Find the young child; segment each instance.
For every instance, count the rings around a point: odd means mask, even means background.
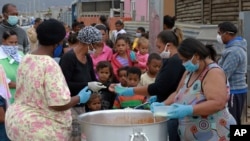
[[[97,111],[102,109],[101,106],[101,95],[98,93],[92,93],[90,98],[86,104],[86,112]]]
[[[150,84],[155,82],[155,79],[160,69],[162,64],[162,60],[159,54],[155,53],[151,53],[148,58],[147,64],[147,68],[148,68],[147,72],[141,75],[140,86],[146,86]]]
[[[127,79],[126,81],[127,75],[127,71],[129,67],[127,65],[126,67],[122,67],[117,70],[118,77],[118,81],[121,82],[117,85],[124,87],[127,87]]]
[[[106,88],[104,88],[99,91],[101,95],[102,99],[102,109],[112,109],[113,105],[116,95],[114,92],[110,92],[108,88],[111,83],[113,83],[113,78],[114,74],[113,73],[113,69],[110,63],[111,62],[105,61],[101,61],[97,64],[96,68],[98,79],[98,81],[102,83],[102,84],[106,86]]]
[[[148,39],[144,38],[146,37],[141,37],[138,42],[138,52],[136,54],[136,62],[134,66],[135,66],[141,69],[142,73],[146,72],[147,68],[147,62],[149,54],[148,55],[149,43]]]
[[[124,24],[121,20],[117,20],[115,23],[115,26],[116,30],[112,31],[112,33],[111,39],[114,43],[117,39],[118,35],[124,34],[127,32],[122,28],[124,28]]]
[[[117,96],[113,106],[114,109],[119,109],[128,108],[133,108],[137,106],[146,102],[148,97],[139,95],[135,95],[133,96]],[[136,87],[139,83],[141,75],[141,72],[139,68],[135,67],[130,67],[127,71],[127,81],[128,87]]]
[[[112,56],[111,63],[113,67],[114,72],[117,79],[118,79],[117,75],[117,71],[120,67],[129,66],[133,66],[133,63],[130,57],[131,55],[130,56],[131,51],[129,50],[127,37],[125,35],[122,35],[118,36],[116,41],[115,43],[116,53]]]

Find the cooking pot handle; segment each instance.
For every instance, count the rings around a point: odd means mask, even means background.
[[[131,135],[129,136],[131,136],[130,141],[134,141],[134,138],[140,136],[141,136],[146,140],[144,141],[149,141],[149,140],[145,133],[141,132],[137,133],[135,133]]]

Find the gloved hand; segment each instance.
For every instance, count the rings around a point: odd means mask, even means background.
[[[130,57],[131,61],[134,61],[132,62],[136,61],[136,55],[134,51],[130,51]]]
[[[154,102],[150,105],[150,109],[153,114],[154,112],[154,107],[157,106],[165,106],[164,102]]]
[[[189,115],[192,115],[193,113],[193,106],[191,105],[186,105],[175,103],[171,105],[170,106],[170,107],[167,113],[167,117],[170,119],[181,118],[183,118]]]
[[[157,96],[153,95],[155,96],[150,96],[147,101],[148,102],[151,104],[157,101]]]
[[[80,103],[86,103],[89,99],[91,95],[91,91],[89,90],[88,86],[84,87],[78,94],[78,95],[80,98]]]
[[[132,88],[128,88],[120,86],[115,86],[115,92],[120,95],[123,96],[133,96],[134,94],[134,89]]]
[[[93,92],[97,92],[102,89],[107,87],[105,86],[100,82],[92,81],[94,82],[88,82],[88,85],[89,89],[93,91]]]

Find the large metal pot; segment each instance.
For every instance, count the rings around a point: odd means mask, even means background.
[[[168,141],[167,122],[166,118],[162,117],[154,117],[150,111],[146,110],[129,110],[125,109],[123,110],[105,110],[93,112],[86,113],[79,116],[78,120],[81,125],[82,135],[82,141]]]

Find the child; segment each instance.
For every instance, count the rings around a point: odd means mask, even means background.
[[[148,39],[144,38],[146,37],[141,37],[138,42],[138,52],[136,54],[136,61],[135,66],[141,69],[142,73],[146,72],[147,67],[147,63],[146,65],[148,59],[149,53],[148,55],[149,43]]]
[[[99,91],[101,95],[102,99],[102,109],[112,109],[113,105],[116,95],[114,92],[110,92],[108,88],[111,83],[113,83],[113,78],[114,74],[113,73],[113,69],[110,63],[111,62],[105,61],[101,61],[97,64],[96,69],[98,78],[101,83],[107,87],[105,88],[104,88]]]
[[[133,66],[133,63],[130,57],[130,55],[131,51],[128,48],[128,41],[126,36],[125,35],[121,35],[119,36],[118,36],[116,41],[115,43],[116,53],[112,56],[111,63],[113,67],[116,78],[118,78],[117,75],[117,71],[120,67],[127,66]]]
[[[5,113],[9,104],[9,100],[11,96],[7,82],[7,80],[5,72],[1,64],[0,66],[0,140],[7,141],[9,141],[8,137],[6,133],[5,126]]]
[[[147,65],[148,70],[147,71],[146,73],[142,74],[140,82],[140,84],[138,85],[142,86],[146,86],[150,84],[155,82],[155,79],[160,69],[162,64],[162,60],[159,54],[155,53],[151,53],[148,58]]]
[[[121,83],[117,84],[123,87],[127,87],[127,79],[126,81],[127,75],[127,71],[129,67],[127,65],[126,67],[122,67],[117,70],[118,77],[118,81]]]
[[[135,95],[133,96],[117,96],[113,106],[114,109],[118,109],[129,108],[127,107],[133,108],[137,106],[146,102],[148,97],[139,95]],[[139,68],[135,67],[130,67],[127,71],[127,81],[128,87],[136,87],[139,83],[141,75],[141,72]]]
[[[101,95],[98,93],[92,93],[90,98],[86,104],[86,112],[96,111],[101,110]]]
[[[126,33],[127,32],[123,29],[124,27],[124,25],[122,21],[121,20],[117,20],[115,24],[116,31],[115,29],[112,33],[111,39],[114,43],[117,39],[118,35],[121,35]]]

